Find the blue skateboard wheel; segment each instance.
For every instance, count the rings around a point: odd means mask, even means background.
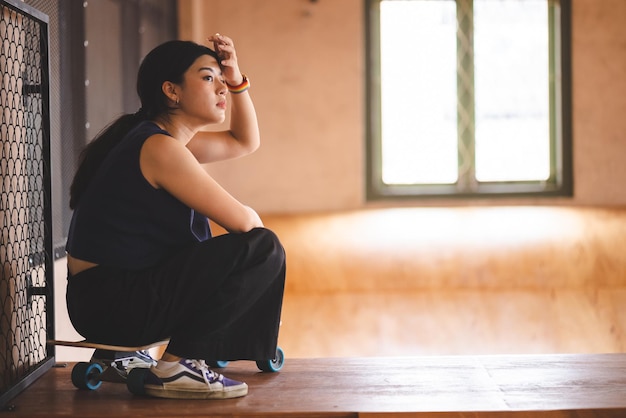
[[[283,350],[279,347],[277,347],[276,354],[274,359],[258,361],[256,362],[257,366],[261,371],[268,372],[277,372],[281,370],[284,364],[284,354]]]
[[[100,378],[103,371],[101,365],[97,363],[79,362],[74,367],[72,370],[71,379],[75,387],[86,390],[95,390],[99,388],[103,381]]]

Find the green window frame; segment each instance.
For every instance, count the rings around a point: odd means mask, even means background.
[[[571,107],[570,18],[571,0],[530,0],[536,3],[542,1],[547,8],[547,59],[549,63],[548,78],[545,82],[549,93],[545,108],[549,115],[549,155],[546,159],[546,176],[540,179],[496,179],[478,180],[476,173],[476,121],[475,100],[474,21],[475,2],[484,1],[517,2],[517,6],[528,0],[364,0],[366,5],[366,65],[367,87],[366,91],[367,177],[367,200],[401,198],[442,197],[571,196],[573,189],[572,170]],[[456,56],[456,76],[456,138],[451,138],[452,143],[456,142],[456,154],[450,157],[456,159],[458,172],[455,180],[444,182],[413,181],[403,182],[384,182],[383,151],[383,96],[381,78],[382,59],[381,8],[383,2],[400,2],[445,2],[447,7],[454,6],[456,15],[456,51],[447,51]],[[408,37],[396,37],[392,41],[404,44],[403,51],[410,53],[412,40]],[[411,83],[411,74],[405,74],[407,86]],[[549,157],[549,173],[547,166]]]

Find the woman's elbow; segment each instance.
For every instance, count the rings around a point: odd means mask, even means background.
[[[232,225],[228,228],[229,232],[236,233],[244,233],[249,231],[255,228],[264,227],[264,225],[260,217],[255,210],[247,206],[244,206],[245,210],[245,216],[241,217],[238,222]]]

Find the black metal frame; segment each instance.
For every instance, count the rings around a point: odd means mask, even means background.
[[[30,304],[33,297],[45,297],[46,339],[54,338],[54,263],[52,233],[51,176],[50,151],[50,72],[49,49],[49,21],[48,16],[20,1],[14,0],[0,0],[2,5],[38,23],[40,34],[39,56],[41,69],[40,84],[23,84],[23,95],[41,94],[41,157],[43,161],[43,212],[44,236],[43,249],[35,250],[29,256],[30,265],[34,267],[43,265],[45,269],[45,282],[43,286],[29,283],[25,293],[28,295],[26,303]],[[6,391],[0,394],[0,410],[5,409],[8,402],[32,383],[54,365],[55,357],[54,346],[46,345],[46,357],[35,365]]]

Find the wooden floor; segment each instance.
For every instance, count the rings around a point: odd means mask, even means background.
[[[621,353],[626,352],[626,225],[626,209],[547,207],[469,207],[465,208],[405,208],[324,214],[263,217],[267,226],[277,232],[287,251],[287,290],[284,303],[281,345],[291,357],[455,355],[484,354]]]
[[[83,417],[106,416],[111,405],[118,417],[237,416],[313,417],[318,416],[375,416],[379,418],[395,416],[450,418],[571,418],[626,417],[626,353],[626,329],[626,287],[600,289],[504,290],[425,290],[417,292],[346,292],[308,295],[286,293],[279,342],[287,357],[285,368],[278,374],[261,374],[251,362],[235,362],[222,372],[229,377],[241,379],[250,384],[250,394],[241,400],[188,402],[140,398],[130,394],[123,385],[105,383],[98,391],[91,393],[76,390],[70,382],[70,367],[52,369],[10,403],[16,406],[10,417],[72,416]],[[76,349],[76,355],[89,358],[91,350]]]
[[[308,294],[286,293],[284,300],[279,343],[289,358],[451,355],[613,353],[626,353],[626,286],[582,289],[529,289],[495,290],[459,289],[394,292],[351,292]],[[91,350],[59,347],[59,361],[85,361],[91,357]],[[63,339],[80,339],[79,334],[56,334]]]
[[[443,356],[376,358],[290,359],[280,373],[260,373],[252,362],[235,362],[222,371],[229,376],[249,383],[250,391],[246,397],[231,400],[193,401],[156,399],[132,395],[123,384],[105,383],[95,392],[76,390],[70,382],[71,364],[64,368],[53,368],[10,403],[14,407],[7,417],[46,417],[50,416],[115,417],[250,416],[302,417],[321,416],[347,417],[368,416],[459,417],[544,417],[548,418],[585,417],[626,417],[626,353],[599,355]]]
[[[265,224],[281,238],[287,252],[287,286],[283,308],[280,343],[289,358],[495,354],[626,353],[626,227],[626,209],[547,207],[469,207],[465,208],[413,208],[359,211],[342,213],[264,216]],[[55,277],[55,317],[57,338],[67,339],[80,338],[71,327],[65,306],[64,264],[60,262]],[[92,353],[83,350],[59,349],[56,356],[63,361],[87,360]],[[219,228],[213,225],[214,234],[220,234]]]
[[[626,287],[608,287],[599,289],[523,289],[501,290],[454,289],[395,292],[349,292],[307,295],[290,293],[285,295],[279,343],[288,356],[301,358],[324,357],[520,354],[597,353],[626,353]]]
[[[250,362],[236,362],[224,371],[227,376],[244,380],[250,385],[250,395],[240,400],[188,402],[139,398],[128,393],[123,385],[106,384],[94,394],[78,391],[70,384],[69,369],[52,369],[11,402],[16,406],[11,416],[106,416],[113,405],[116,417],[225,416],[375,416],[379,418],[397,415],[445,418],[498,418],[502,417],[549,418],[626,417],[626,289],[626,211],[549,208],[503,208],[493,209],[359,212],[354,214],[268,219],[266,224],[278,233],[288,253],[288,274],[279,342],[288,360],[280,374],[260,374]],[[91,357],[90,350],[59,351],[58,361],[75,361]],[[57,326],[58,338],[79,338],[67,327]],[[56,309],[64,307],[64,291],[59,292]],[[56,311],[56,322],[68,314]]]

